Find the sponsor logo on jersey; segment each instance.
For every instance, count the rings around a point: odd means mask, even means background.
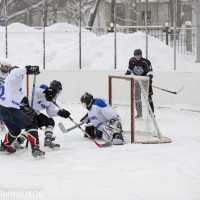
[[[36,102],[44,109],[48,108],[47,107],[46,105],[41,102],[43,101],[41,101]]]
[[[140,66],[135,66],[133,72],[134,70],[134,74],[141,75],[145,72],[144,71],[142,67]]]
[[[5,99],[5,97],[0,96],[0,99],[4,101]]]
[[[92,120],[97,120],[97,117],[96,116],[92,116],[91,119]]]
[[[12,103],[16,105],[19,105],[19,103],[13,100],[12,99]]]

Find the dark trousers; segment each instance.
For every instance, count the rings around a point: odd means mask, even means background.
[[[4,120],[3,121],[7,127],[9,131],[8,135],[7,133],[4,142],[4,144],[11,145],[12,143],[15,139],[21,132],[21,130],[26,128],[30,123],[31,125],[32,119],[28,116],[22,111],[18,109],[14,108],[8,108],[0,105],[0,120]]]
[[[27,127],[26,126],[26,130],[28,133],[28,138],[30,142],[33,145],[31,146],[39,145],[39,139],[38,132],[38,128],[40,128],[44,126],[46,127],[51,126],[52,128],[52,130],[55,125],[55,120],[54,122],[53,118],[50,118],[43,114],[40,114],[36,116],[31,124]]]

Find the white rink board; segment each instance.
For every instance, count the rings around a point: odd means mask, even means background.
[[[60,70],[44,70],[46,71],[41,71],[41,74],[37,78],[36,86],[43,83],[49,84],[53,80],[58,80],[62,82],[63,88],[63,93],[59,97],[59,101],[64,102],[79,102],[82,94],[86,91],[92,93],[96,97],[102,97],[108,100],[108,75],[124,75],[126,71],[122,70]],[[200,94],[199,90],[200,82],[200,73],[196,72],[173,72],[154,72],[153,85],[173,91],[177,90],[184,86],[184,90],[179,94],[175,95],[165,92],[159,90],[154,88],[154,92],[153,99],[155,104],[160,106],[165,105],[176,105],[183,106],[187,105],[193,107],[200,107]],[[32,75],[30,81],[30,89],[32,89]],[[24,81],[24,87],[25,85],[25,79]]]

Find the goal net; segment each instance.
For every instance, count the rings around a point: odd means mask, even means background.
[[[129,76],[108,76],[109,82],[109,103],[114,107],[121,118],[123,131],[126,142],[137,143],[151,144],[162,143],[167,143],[171,142],[171,139],[163,136],[161,133],[155,118],[148,101],[149,85],[149,78],[141,76]]]

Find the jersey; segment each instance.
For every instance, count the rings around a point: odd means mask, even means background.
[[[103,123],[112,119],[119,120],[121,120],[120,119],[117,113],[114,108],[113,108],[103,99],[97,98],[93,101],[91,109],[88,111],[88,115],[90,120],[93,125],[94,126],[100,131],[102,131],[103,126],[102,128]]]
[[[23,97],[22,85],[22,81],[24,76],[26,73],[26,69],[25,67],[23,68],[15,68],[12,70],[11,71],[5,80],[5,81],[1,88],[0,93],[0,105],[4,106],[5,107],[10,107],[18,109],[20,109],[19,105]]]
[[[0,88],[1,88],[5,80],[9,73],[2,73],[0,70]]]
[[[36,87],[34,95],[33,108],[36,112],[38,115],[42,112],[39,111],[46,110],[47,114],[49,117],[53,117],[58,116],[57,114],[59,110],[54,104],[53,102],[47,101],[45,97],[44,90],[48,88],[48,86],[43,84],[38,87]],[[32,97],[31,95],[29,98],[29,103],[31,106]],[[55,101],[56,99],[54,98],[53,100]]]
[[[151,63],[148,59],[142,58],[138,61],[133,57],[129,60],[129,65],[128,69],[126,73],[126,75],[130,75],[133,74],[137,76],[147,76],[152,75],[153,77],[153,70],[151,64]]]

